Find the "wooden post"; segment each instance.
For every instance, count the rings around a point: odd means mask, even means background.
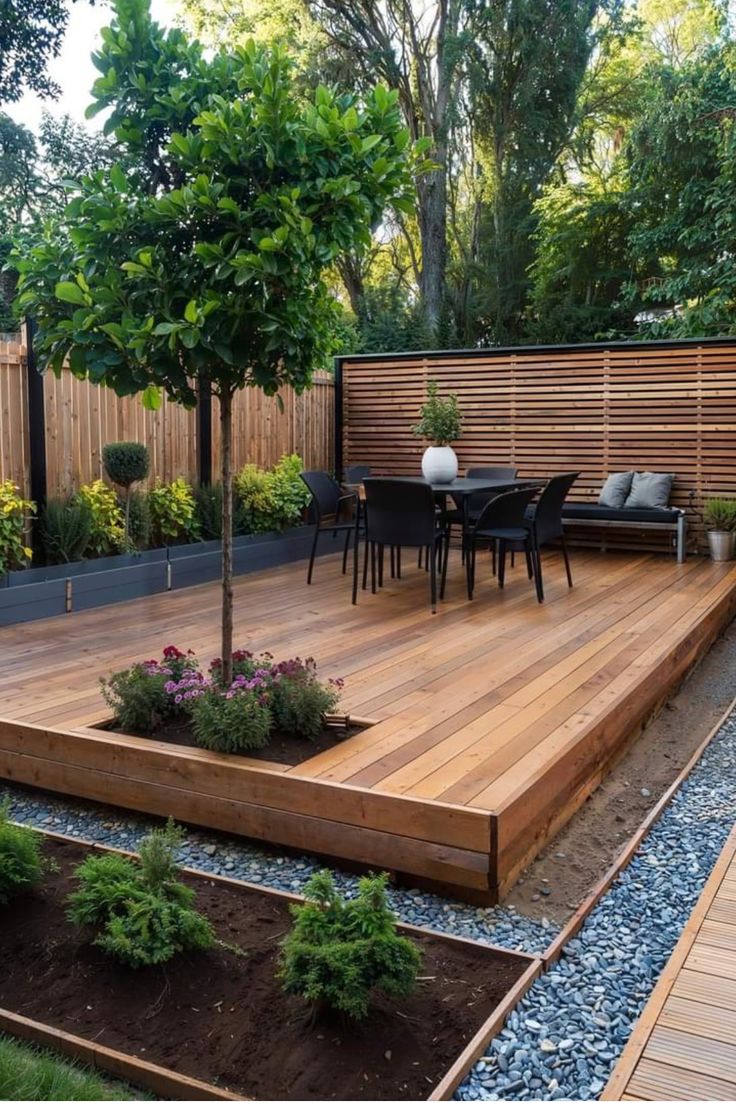
[[[334,476],[339,482],[342,478],[344,457],[343,452],[343,380],[342,361],[340,357],[335,357],[334,363]]]
[[[33,342],[37,327],[31,318],[24,320],[24,328],[26,347],[26,368],[28,403],[29,453],[30,467],[30,496],[40,510],[45,503],[47,495],[47,476],[45,414],[43,375],[38,371]],[[39,540],[38,526],[34,525],[32,529],[32,543],[36,551]]]

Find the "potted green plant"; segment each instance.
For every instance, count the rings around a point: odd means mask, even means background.
[[[734,543],[736,536],[736,499],[716,497],[705,500],[703,516],[708,538],[711,556],[713,560],[719,562],[731,560],[734,555]]]
[[[422,473],[429,482],[438,483],[450,483],[457,477],[458,469],[457,457],[451,445],[461,435],[462,419],[456,394],[451,394],[444,398],[439,395],[439,389],[437,381],[429,381],[427,387],[427,397],[420,411],[420,421],[411,428],[415,435],[431,442],[425,451],[422,460]]]

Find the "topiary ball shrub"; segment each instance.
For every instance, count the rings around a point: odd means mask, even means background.
[[[139,863],[122,855],[89,856],[77,869],[76,875],[81,887],[68,897],[68,918],[77,926],[92,926],[98,933],[93,943],[115,959],[134,968],[165,963],[183,951],[211,948],[215,943],[215,933],[209,921],[194,909],[195,891],[179,880],[175,853],[183,839],[183,832],[169,820],[165,829],[154,829],[141,843]]]
[[[28,828],[11,823],[9,819],[9,800],[0,803],[0,905],[6,905],[12,897],[38,883],[44,874],[46,866],[41,852],[42,836]]]
[[[339,894],[330,871],[322,870],[312,875],[305,889],[306,903],[291,906],[294,927],[283,943],[279,973],[285,991],[303,997],[318,1010],[327,1008],[360,1020],[368,1014],[371,996],[375,989],[394,996],[406,996],[413,990],[421,963],[421,952],[415,943],[397,933],[395,916],[388,906],[386,890],[388,874],[366,876],[359,881],[357,898],[347,900]]]
[[[117,485],[128,489],[133,483],[138,482],[146,478],[149,472],[150,463],[148,450],[144,444],[136,442],[115,442],[104,445],[102,453],[103,465],[110,480]]]

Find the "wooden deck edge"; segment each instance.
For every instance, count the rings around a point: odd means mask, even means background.
[[[427,1099],[432,1100],[451,1100],[455,1091],[475,1063],[486,1051],[490,1043],[502,1028],[507,1018],[519,1001],[542,972],[542,963],[540,959],[532,962],[488,1019],[477,1032]]]
[[[622,847],[612,862],[542,955],[545,971],[558,960],[565,945],[577,934],[592,911],[633,857],[641,844],[699,761],[707,748],[736,708],[736,695],[696,748],[687,762],[652,808],[634,833]]]
[[[0,1029],[20,1039],[48,1047],[88,1065],[142,1087],[166,1098],[188,1100],[248,1100],[252,1097],[234,1094],[209,1083],[193,1079],[153,1063],[144,1061],[14,1013],[0,1009]],[[450,1100],[455,1090],[501,1028],[507,1017],[531,985],[542,974],[543,964],[540,956],[398,921],[398,930],[428,935],[440,941],[484,948],[498,956],[526,962],[526,969],[456,1059],[427,1099],[432,1100]],[[200,870],[189,866],[180,866],[181,871],[198,879],[217,882],[232,888],[254,892],[293,903],[304,902],[304,895]],[[129,857],[137,857],[136,852],[36,827],[30,827],[34,832],[48,838],[97,851],[117,853]]]
[[[536,787],[529,787],[523,794],[515,796],[494,812],[497,823],[498,852],[492,855],[492,868],[498,872],[498,894],[501,901],[511,889],[521,871],[526,868],[540,850],[566,823],[596,788],[651,718],[666,703],[688,675],[702,660],[736,614],[736,590],[733,586],[706,610],[688,633],[674,643],[659,662],[656,680],[643,674],[629,691],[624,702],[613,702],[584,735],[590,758],[598,741],[611,748],[606,754],[597,753],[597,765],[590,761],[581,782],[571,787],[564,805],[547,817],[536,815],[543,826],[522,855],[504,863],[503,820],[517,809],[528,809]],[[580,758],[580,741],[576,740],[551,764],[537,784],[536,789],[545,790],[551,786],[559,793],[555,775],[569,776],[568,761]],[[711,732],[699,749],[699,754],[715,732]],[[605,733],[613,721],[614,736]],[[735,698],[724,717],[736,706]],[[668,665],[664,682],[658,681]],[[616,726],[622,734],[615,736]]]
[[[133,1057],[64,1031],[0,1008],[0,1030],[20,1040],[50,1049],[104,1073],[129,1082],[166,1098],[177,1100],[243,1100],[243,1096],[232,1093],[205,1082],[176,1073],[162,1066]]]
[[[674,949],[660,976],[658,981],[643,1010],[600,1098],[608,1101],[621,1099],[648,1041],[663,1006],[695,941],[696,937],[736,853],[736,826],[731,832],[697,901]]]

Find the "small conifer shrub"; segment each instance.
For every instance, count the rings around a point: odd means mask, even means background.
[[[306,903],[292,905],[293,927],[283,944],[279,974],[285,991],[302,997],[314,1005],[315,1009],[327,1008],[341,1012],[357,1020],[368,1015],[371,995],[375,989],[396,996],[408,995],[414,987],[421,962],[421,952],[415,943],[397,933],[395,915],[388,906],[386,890],[388,874],[366,876],[360,880],[356,899],[346,899],[337,891],[332,874],[323,869],[311,877],[305,890]]]
[[[165,828],[153,830],[141,843],[138,862],[115,853],[88,857],[78,868],[75,874],[81,886],[68,897],[68,915],[71,922],[79,926],[91,926],[97,932],[94,943],[115,959],[134,968],[165,963],[182,951],[211,948],[215,943],[215,934],[209,921],[194,909],[195,891],[179,880],[175,853],[183,838],[183,833],[170,819]]]
[[[0,906],[6,905],[12,897],[23,891],[32,887],[41,880],[47,867],[41,852],[43,837],[29,828],[11,823],[9,818],[10,808],[9,799],[0,803]]]

